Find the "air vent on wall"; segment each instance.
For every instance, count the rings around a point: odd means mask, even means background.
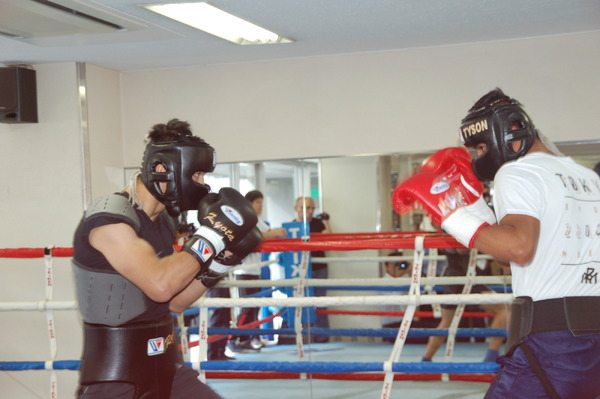
[[[0,4],[0,34],[15,38],[29,39],[80,34],[92,34],[123,31],[128,30],[138,30],[146,26],[108,11],[93,6],[77,0],[3,0]]]

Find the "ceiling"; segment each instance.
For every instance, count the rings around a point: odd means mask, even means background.
[[[20,39],[0,35],[0,63],[5,65],[68,62],[84,62],[119,71],[135,71],[320,56],[349,53],[382,51],[483,42],[511,40],[600,30],[600,0],[291,0],[210,0],[211,4],[296,41],[290,44],[238,46],[150,12],[138,5],[153,3],[170,3],[175,1],[131,0],[50,0],[55,3],[126,26],[127,30],[119,31],[111,28],[103,32],[96,32],[88,26],[76,27],[81,33],[42,32],[33,37]],[[64,18],[66,13],[54,10],[38,11],[47,0],[0,0],[0,32],[15,26],[25,29],[26,23],[41,29],[50,23],[72,24]]]

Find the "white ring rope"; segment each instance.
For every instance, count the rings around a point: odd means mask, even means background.
[[[246,272],[247,271],[251,270],[260,269],[264,266],[267,266],[271,264],[275,264],[279,262],[276,258],[272,260],[263,261],[255,263],[243,264],[242,264],[234,266],[229,269],[228,273],[232,273],[236,271],[241,269]]]
[[[343,286],[347,287],[358,286],[362,287],[365,286],[382,287],[387,286],[410,286],[411,281],[411,277],[401,277],[392,279],[375,278],[353,279],[307,279],[304,285],[313,287],[322,286]],[[218,284],[218,286],[228,287],[232,286],[245,287],[271,287],[275,286],[282,287],[295,287],[298,283],[298,278],[292,278],[283,280],[247,280],[223,281]],[[421,277],[421,281],[422,285],[463,285],[467,281],[465,276],[441,276],[439,277]],[[472,280],[474,284],[493,284],[511,286],[511,276],[475,276]]]
[[[260,307],[271,306],[275,307],[314,306],[319,307],[353,305],[404,305],[417,304],[415,295],[375,295],[371,296],[353,296],[272,298],[201,298],[190,307]],[[465,295],[461,294],[439,295],[432,296],[426,295],[420,296],[419,304],[464,304],[468,305],[487,304],[500,304],[511,303],[514,298],[513,294],[490,293],[492,294],[475,294]],[[40,311],[49,309],[56,310],[74,310],[78,309],[76,301],[33,301],[31,302],[0,302],[0,311]]]
[[[418,304],[416,295],[389,295],[385,296],[377,295],[372,296],[341,296],[329,297],[255,298],[246,298],[242,300],[238,300],[223,298],[202,298],[196,302],[191,306],[201,307],[205,306],[210,307],[224,307],[239,306],[242,304],[247,307],[282,306],[288,307],[301,306],[314,306],[319,307],[353,305],[405,305]],[[487,304],[511,303],[514,297],[513,294],[509,294],[491,293],[492,294],[472,294],[468,295],[458,294],[427,296],[428,295],[420,296],[419,304],[427,304]]]
[[[22,301],[18,302],[0,302],[0,311],[12,311],[16,310],[21,311],[31,311],[60,310],[77,310],[78,306],[76,301],[48,301],[45,300],[41,301],[34,301],[26,302]]]
[[[313,257],[311,258],[313,262],[341,263],[345,262],[368,261],[378,261],[401,260],[412,260],[414,259],[413,255],[397,255],[393,256],[384,256],[362,257]],[[445,261],[447,259],[445,255],[437,255],[437,251],[436,254],[424,255],[424,260],[441,260]],[[494,259],[488,255],[478,254],[477,257],[478,260],[482,259],[489,260]]]

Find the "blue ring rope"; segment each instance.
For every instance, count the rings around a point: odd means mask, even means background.
[[[248,362],[226,361],[204,361],[200,363],[202,369],[206,371],[265,371],[311,373],[326,373],[369,372],[384,372],[384,362]],[[462,374],[481,373],[485,374],[496,373],[500,367],[497,363],[485,362],[470,363],[426,362],[401,362],[392,364],[392,371],[399,373],[449,373]],[[46,362],[41,361],[19,362],[1,361],[0,370],[11,371],[34,370],[46,370]],[[58,360],[51,363],[54,370],[78,370],[81,362],[77,360]],[[191,363],[186,364],[191,367]]]

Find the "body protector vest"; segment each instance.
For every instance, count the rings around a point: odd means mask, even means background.
[[[103,324],[113,326],[125,324],[144,312],[148,307],[149,298],[138,288],[122,276],[115,272],[97,271],[87,267],[73,260],[73,269],[75,278],[79,308],[84,321],[88,323]],[[138,232],[141,226],[139,219],[132,205],[126,197],[114,194],[99,198],[85,212],[84,221],[102,213],[108,213],[121,219],[133,222],[134,229]]]
[[[77,291],[77,297],[81,314],[84,320],[84,345],[80,375],[80,385],[87,385],[109,382],[125,382],[136,386],[136,399],[169,399],[173,379],[178,368],[184,364],[177,345],[173,319],[168,311],[160,320],[134,322],[136,318],[157,305],[136,286],[114,271],[92,269],[74,260],[73,267]],[[133,227],[139,236],[142,225],[134,207],[125,196],[113,194],[98,199],[86,210],[82,223],[92,218],[104,215],[119,219]]]

